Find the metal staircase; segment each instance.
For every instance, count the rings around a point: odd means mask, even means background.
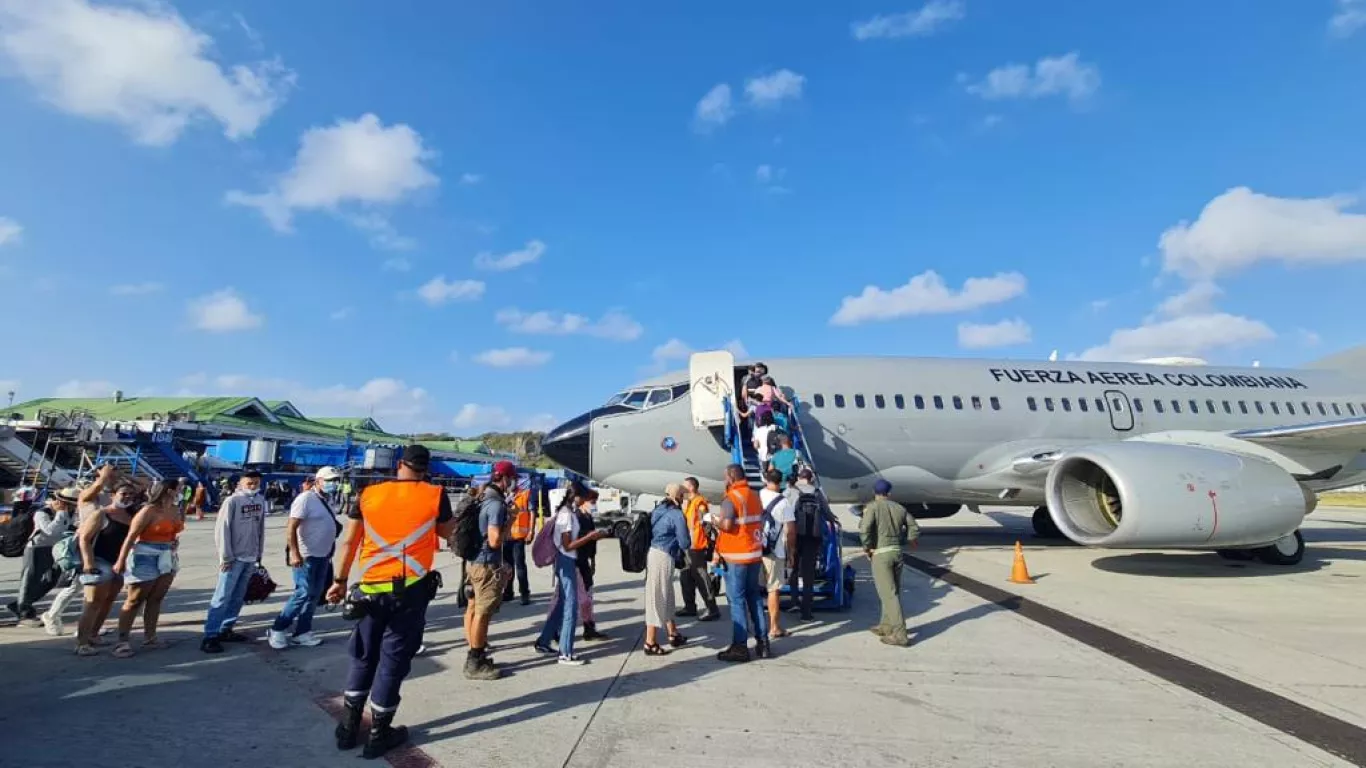
[[[49,484],[66,485],[75,479],[71,473],[60,467],[33,447],[20,440],[12,427],[0,426],[0,471],[21,484],[26,481],[39,488],[46,488]]]

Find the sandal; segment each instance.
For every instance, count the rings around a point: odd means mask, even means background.
[[[140,646],[145,649],[156,650],[167,649],[171,643],[154,638],[145,639]]]
[[[99,655],[100,651],[90,644],[82,644],[77,646],[75,651],[76,655],[88,657],[91,656]]]
[[[643,650],[645,655],[650,656],[661,656],[666,655],[670,652],[657,644],[646,644]]]
[[[124,659],[134,656],[135,652],[129,643],[125,641],[121,641],[113,648],[112,655],[116,658]]]
[[[672,647],[677,648],[684,646],[688,639],[680,633],[669,636],[669,642]]]
[[[781,629],[776,632],[770,633],[770,639],[786,638],[790,636],[790,632]]]

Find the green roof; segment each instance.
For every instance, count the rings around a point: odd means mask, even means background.
[[[152,414],[191,413],[196,421],[208,421],[219,415],[234,412],[259,401],[252,397],[168,398],[127,398],[117,401],[111,398],[42,398],[14,405],[8,409],[7,413],[20,413],[23,420],[36,420],[39,409],[66,412],[77,410],[89,411],[96,419],[112,421],[131,421],[144,420]]]
[[[418,443],[434,451],[444,451],[457,453],[491,455],[493,453],[483,441],[475,440],[425,440]]]
[[[385,432],[373,418],[367,417],[311,417],[312,421],[344,429],[349,427],[355,430],[365,430],[373,432]]]

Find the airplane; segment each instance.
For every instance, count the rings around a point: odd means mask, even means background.
[[[1229,559],[1294,565],[1305,555],[1300,525],[1317,504],[1316,494],[1366,481],[1366,346],[1303,369],[941,358],[845,357],[776,359],[766,365],[795,410],[793,435],[831,503],[866,504],[877,478],[892,482],[893,496],[919,518],[944,517],[986,504],[1032,507],[1035,534],[1099,548],[1212,550]],[[695,476],[705,496],[721,495],[726,465],[743,464],[752,483],[759,477],[759,463],[735,419],[736,397],[748,369],[726,351],[703,351],[691,355],[688,369],[640,382],[547,433],[541,446],[545,455],[570,470],[630,493],[656,493],[668,483]]]

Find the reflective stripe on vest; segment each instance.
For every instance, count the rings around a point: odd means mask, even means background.
[[[725,493],[736,511],[735,529],[729,532],[723,530],[719,532],[716,547],[717,551],[728,563],[743,564],[758,562],[762,556],[762,546],[760,540],[761,531],[762,509],[757,494],[743,482],[732,485]]]
[[[702,519],[707,509],[707,501],[700,494],[688,500],[685,511],[685,516],[687,520],[693,550],[704,550],[708,547],[707,538]]]
[[[438,544],[435,528],[443,489],[429,483],[406,481],[390,481],[367,487],[362,493],[360,500],[364,533],[359,555],[359,581],[374,584],[389,582],[401,578],[410,583],[424,576],[431,570]]]

